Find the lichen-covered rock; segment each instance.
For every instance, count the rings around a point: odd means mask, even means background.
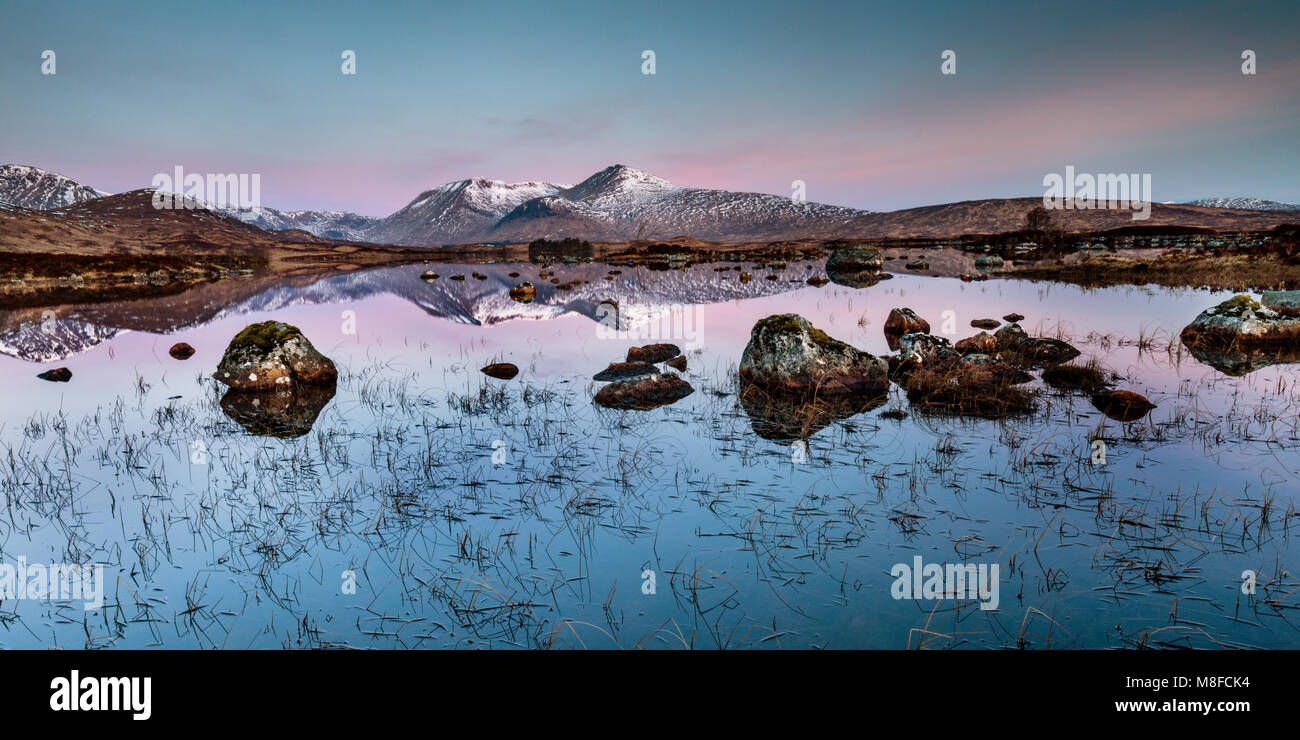
[[[627,410],[648,410],[673,403],[690,395],[694,390],[692,386],[675,373],[667,373],[639,377],[632,379],[613,382],[601,388],[594,397],[594,402],[602,407]]]
[[[241,390],[264,391],[303,385],[332,384],[337,380],[337,371],[333,362],[316,350],[297,327],[278,321],[268,321],[250,325],[234,337],[226,349],[214,375],[215,379],[233,388]]]
[[[665,362],[681,354],[681,349],[674,344],[662,343],[629,348],[626,358],[626,362],[641,362],[652,363]]]
[[[826,261],[825,270],[828,278],[838,284],[858,288],[871,286],[883,279],[884,258],[878,248],[870,245],[857,245],[835,250]]]
[[[1292,310],[1292,296],[1286,295],[1300,291],[1270,292],[1269,299],[1276,308],[1265,305],[1247,295],[1238,295],[1202,312],[1181,333],[1182,342],[1189,347],[1202,346],[1220,349],[1233,348],[1246,349],[1268,347],[1300,347],[1300,316],[1283,313]]]
[[[931,326],[913,310],[906,308],[895,308],[890,311],[884,324],[884,333],[899,336],[906,334],[915,333],[929,334]]]
[[[1263,291],[1261,299],[1262,305],[1286,317],[1300,317],[1300,290],[1290,290],[1288,291]]]
[[[742,384],[755,384],[774,394],[809,396],[830,396],[880,392],[888,389],[888,362],[832,338],[797,314],[781,314],[767,317],[757,322],[752,329],[750,340],[742,355],[739,373]]]

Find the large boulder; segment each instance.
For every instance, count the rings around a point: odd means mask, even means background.
[[[742,384],[756,384],[774,395],[833,396],[880,392],[888,389],[888,362],[831,337],[797,314],[783,314],[766,317],[752,327],[751,338],[742,355],[739,376]]]
[[[1300,311],[1297,307],[1300,297],[1295,296],[1299,291],[1278,291],[1265,294],[1269,304],[1258,302],[1247,295],[1238,295],[1202,312],[1180,333],[1183,344],[1190,346],[1201,345],[1222,348],[1300,347]]]
[[[825,267],[827,277],[835,283],[855,288],[868,287],[875,284],[886,277],[883,271],[885,259],[877,247],[869,245],[857,245],[835,250],[827,260]]]
[[[249,325],[232,339],[223,356],[214,375],[215,379],[237,390],[254,391],[267,391],[298,386],[334,384],[337,378],[337,371],[333,362],[316,350],[297,327],[273,320]]]

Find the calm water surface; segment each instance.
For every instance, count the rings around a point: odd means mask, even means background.
[[[557,269],[561,281],[586,281],[562,292],[524,265],[433,266],[443,277],[426,284],[415,265],[306,282],[107,305],[10,312],[3,317],[0,411],[0,562],[95,563],[105,567],[106,605],[87,611],[79,601],[8,599],[0,603],[0,647],[245,647],[482,648],[492,647],[837,648],[1300,647],[1293,611],[1300,600],[1290,564],[1300,440],[1294,364],[1267,367],[1235,379],[1199,362],[1177,346],[1177,331],[1224,294],[1136,287],[1099,290],[1017,281],[972,282],[901,275],[865,290],[802,283],[821,266],[793,264],[777,279],[744,283],[707,265],[669,273],[630,268],[609,282],[600,264]],[[1019,311],[1029,332],[1067,338],[1159,406],[1145,419],[1127,425],[1106,418],[1083,397],[1045,388],[1038,413],[1015,421],[956,418],[918,412],[896,387],[884,405],[814,431],[804,460],[789,439],[765,439],[737,400],[734,373],[754,321],[775,313],[798,312],[831,335],[878,355],[889,352],[881,328],[890,308],[908,305],[954,340],[976,333],[969,321]],[[338,387],[305,435],[289,438],[252,434],[223,411],[212,372],[230,338],[248,323],[273,318],[296,324],[341,369]],[[592,404],[593,374],[657,332],[686,348],[692,396],[648,412],[604,410]],[[919,556],[927,563],[999,564],[999,608],[982,611],[976,601],[895,599],[891,568]],[[540,285],[539,300],[524,307],[505,296],[513,270]],[[600,303],[613,298],[631,331],[620,335],[597,323]],[[522,373],[506,383],[477,371],[493,360],[515,362]],[[64,365],[74,373],[67,385],[37,380],[36,373]],[[178,340],[193,344],[198,354],[181,363],[166,352]],[[1105,442],[1105,462],[1094,465],[1092,438]],[[1241,592],[1246,570],[1257,574],[1255,594]],[[478,270],[488,279],[446,279]]]

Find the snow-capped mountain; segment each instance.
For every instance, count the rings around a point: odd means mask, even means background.
[[[572,187],[538,182],[510,184],[480,179],[452,183],[424,193],[410,205],[379,224],[367,234],[370,241],[416,246],[489,242],[523,242],[544,237],[572,237],[600,241],[621,241],[639,238],[669,238],[682,235],[708,240],[737,240],[829,235],[852,220],[870,212],[800,201],[775,195],[680,187],[648,173],[622,165],[612,165]]]
[[[0,203],[35,210],[45,210],[57,208],[108,195],[108,193],[91,188],[61,175],[29,166],[8,164],[0,166]]]
[[[508,183],[482,178],[473,178],[443,185],[422,193],[407,206],[379,222],[368,233],[369,241],[416,246],[458,244],[480,241],[502,218],[525,202],[559,193],[570,186],[541,182]]]
[[[381,220],[351,212],[333,211],[283,211],[261,206],[250,208],[229,208],[219,209],[246,223],[268,230],[284,230],[299,229],[320,237],[353,241],[364,241],[366,232]]]
[[[1222,197],[1196,200],[1187,202],[1186,205],[1243,210],[1300,210],[1300,204],[1293,204],[1263,199],[1243,197],[1227,198]]]

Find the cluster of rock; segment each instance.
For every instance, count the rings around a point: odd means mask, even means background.
[[[594,402],[605,408],[632,410],[648,410],[673,403],[694,393],[694,388],[676,372],[661,371],[658,365],[662,364],[682,372],[686,370],[687,362],[679,347],[665,343],[630,348],[624,361],[612,363],[592,378],[597,381],[609,383],[596,392]]]
[[[800,316],[788,314],[766,317],[755,324],[740,364],[741,401],[760,435],[773,439],[804,437],[834,420],[881,404],[892,381],[902,386],[913,406],[956,414],[995,417],[1033,412],[1037,405],[1036,393],[1018,387],[1035,379],[1029,370],[1043,367],[1045,379],[1057,378],[1061,386],[1089,392],[1094,405],[1112,418],[1132,422],[1155,407],[1136,393],[1112,390],[1105,374],[1091,366],[1065,365],[1081,353],[1062,339],[1029,336],[1018,322],[1025,317],[1012,313],[993,334],[983,331],[952,344],[948,339],[931,335],[929,323],[908,307],[893,309],[885,323],[885,335],[896,355],[879,358],[832,338]],[[979,318],[972,324],[989,327],[993,320]]]

